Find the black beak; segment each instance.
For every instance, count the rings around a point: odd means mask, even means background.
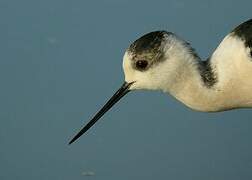
[[[78,134],[75,135],[73,139],[69,142],[69,144],[73,143],[75,141],[82,135],[98,121],[109,109],[125,95],[130,91],[129,89],[130,87],[134,82],[129,83],[125,82],[123,84],[117,91],[109,100],[101,109],[102,110],[98,111],[96,115],[80,130]]]

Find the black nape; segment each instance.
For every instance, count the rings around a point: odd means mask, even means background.
[[[212,65],[211,67],[211,63],[210,59],[205,60],[207,61],[200,61],[199,68],[200,74],[203,81],[206,86],[206,87],[210,88],[214,86],[217,82],[217,77],[216,72],[214,72]]]

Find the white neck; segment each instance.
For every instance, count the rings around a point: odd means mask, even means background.
[[[219,108],[216,103],[218,98],[219,93],[215,87],[207,87],[204,83],[201,77],[200,72],[196,64],[194,63],[200,63],[198,62],[193,62],[188,61],[187,64],[184,65],[183,71],[180,71],[180,76],[179,73],[174,83],[168,89],[164,89],[164,90],[172,95],[177,99],[182,102],[189,107],[196,110],[203,111],[217,111]]]

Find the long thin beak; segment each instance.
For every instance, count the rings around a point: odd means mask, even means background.
[[[129,89],[130,87],[134,82],[129,83],[125,82],[123,84],[108,101],[101,109],[102,110],[98,111],[96,115],[80,130],[69,143],[69,145],[73,143],[75,141],[82,135],[98,121],[109,109],[125,95],[130,91]]]

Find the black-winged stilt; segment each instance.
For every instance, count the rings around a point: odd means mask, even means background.
[[[243,108],[252,107],[252,19],[243,23],[230,32],[223,40],[208,60],[202,61],[190,44],[180,38],[171,32],[163,31],[157,31],[149,33],[141,37],[131,44],[125,53],[123,60],[123,66],[125,77],[125,81],[121,87],[94,117],[81,130],[68,144],[71,144],[89,129],[93,125],[119,100],[130,91],[139,89],[154,90],[160,90],[170,94],[190,108],[198,111],[213,112],[228,110],[236,108]]]

